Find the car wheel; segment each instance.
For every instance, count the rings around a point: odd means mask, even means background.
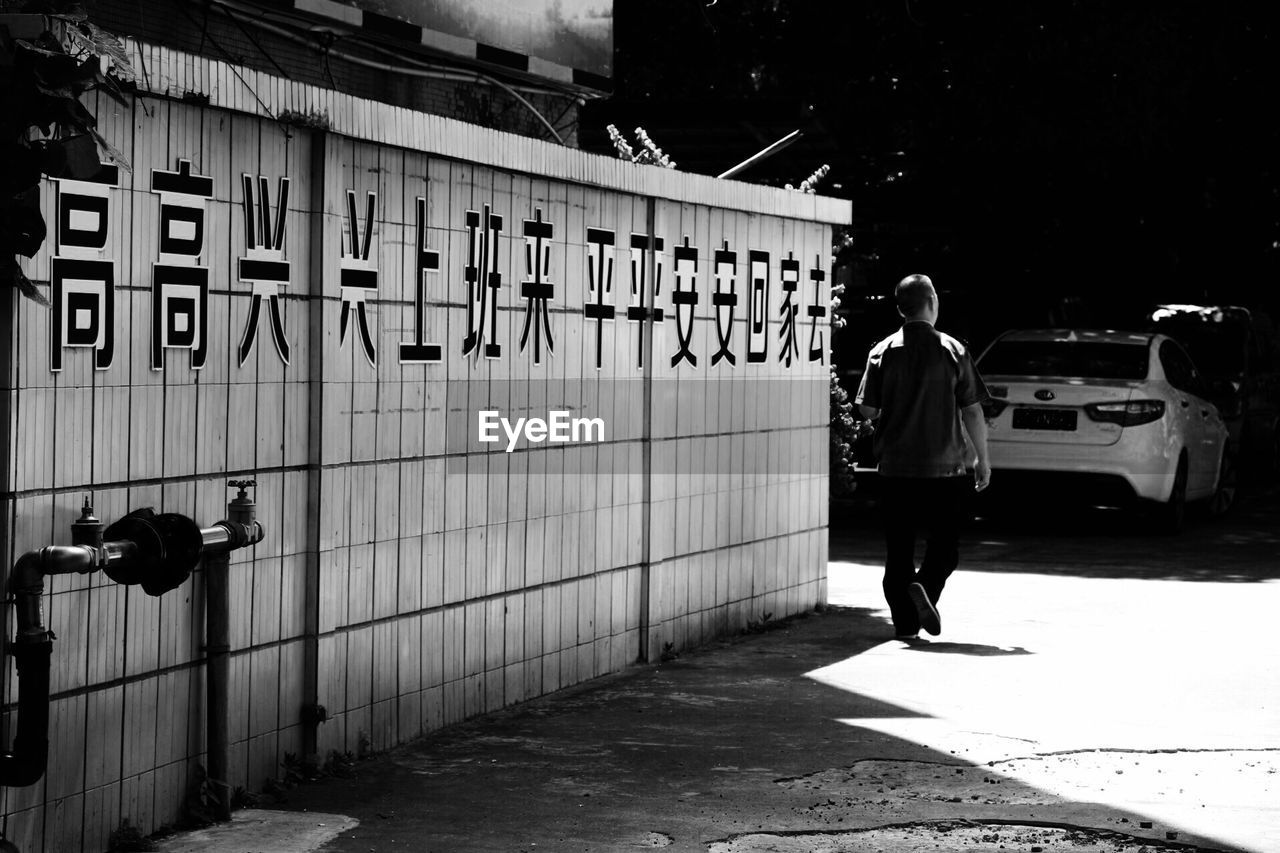
[[[1230,447],[1224,445],[1216,489],[1209,501],[1209,512],[1211,516],[1220,516],[1228,512],[1236,504],[1237,490],[1237,474],[1235,462],[1235,455]]]
[[[1188,473],[1188,463],[1185,453],[1179,460],[1170,497],[1165,503],[1159,505],[1157,512],[1157,524],[1160,531],[1167,534],[1178,534],[1185,528],[1186,518],[1186,496]]]

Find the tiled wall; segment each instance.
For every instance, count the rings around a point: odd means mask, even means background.
[[[204,526],[224,517],[228,478],[253,476],[265,541],[231,556],[231,785],[256,790],[309,744],[300,708],[317,700],[331,717],[315,731],[317,755],[389,747],[431,729],[561,688],[825,600],[828,403],[825,359],[809,360],[810,335],[825,345],[828,319],[807,317],[809,305],[827,305],[828,287],[809,278],[828,264],[829,225],[819,219],[679,200],[608,187],[613,164],[563,149],[551,153],[599,180],[553,180],[499,167],[511,138],[450,125],[419,148],[373,144],[358,133],[301,129],[243,112],[142,96],[130,110],[105,99],[92,105],[106,134],[134,164],[110,193],[109,239],[98,257],[116,261],[115,354],[108,369],[95,369],[93,348],[62,348],[63,370],[50,371],[50,311],[15,298],[6,351],[5,405],[8,430],[2,551],[7,564],[27,550],[65,541],[85,493],[108,523],[140,505],[189,515]],[[39,784],[0,792],[10,838],[25,850],[105,849],[108,833],[126,819],[146,832],[178,819],[204,762],[203,576],[199,569],[181,588],[156,599],[99,575],[51,577],[45,607],[55,640],[50,765]],[[160,196],[151,191],[153,170],[175,172],[182,160],[213,182],[199,264],[209,269],[207,361],[194,371],[187,350],[166,350],[162,371],[151,368],[152,267],[160,259]],[[283,257],[292,267],[282,300],[288,365],[274,346],[264,299],[255,346],[242,366],[238,354],[254,291],[236,272],[246,249],[242,174],[267,178],[274,218],[278,179],[290,177]],[[468,320],[466,214],[488,206],[505,220],[498,248],[497,360],[462,355]],[[600,444],[480,444],[476,437],[476,412],[489,406],[515,418],[558,407],[606,421]],[[355,302],[342,341],[342,256],[352,252],[346,194],[356,193],[361,239],[367,193],[377,193],[367,266],[379,276],[365,303],[373,359],[362,349]],[[552,224],[547,270],[553,352],[519,348],[527,310],[524,220],[538,219]],[[631,234],[646,234],[652,224],[662,259],[655,302],[665,319],[633,322]],[[417,198],[424,198],[426,250],[439,253],[439,272],[426,272],[422,340],[443,346],[439,363],[401,363],[399,345],[416,337]],[[736,251],[735,366],[710,364],[726,325],[712,302],[716,249]],[[587,318],[591,227],[613,231],[610,322]],[[748,363],[750,250],[769,252],[764,362]],[[795,358],[785,365],[781,263],[790,253],[798,263]],[[47,295],[57,233],[28,271]],[[673,299],[678,270],[700,299],[692,308]],[[17,682],[10,668],[5,697],[9,738]],[[45,186],[45,216],[54,224],[60,188]],[[683,340],[698,362],[671,366]],[[687,237],[698,271],[675,256]]]

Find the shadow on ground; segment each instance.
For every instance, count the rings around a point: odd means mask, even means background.
[[[331,778],[292,790],[284,808],[350,814],[362,822],[323,849],[339,853],[402,850],[514,853],[518,851],[618,851],[652,847],[695,852],[749,833],[860,829],[910,821],[1007,819],[1069,822],[1079,816],[1081,806],[1003,776],[996,767],[984,767],[848,722],[878,717],[921,717],[910,710],[817,682],[813,672],[892,641],[888,624],[867,609],[830,608],[769,631],[716,643],[661,666],[644,666],[444,730],[356,766],[352,779]],[[1163,827],[1139,829],[1144,817],[1106,807],[1101,827],[1163,840]],[[942,642],[921,644],[902,653],[1017,654],[1021,651]],[[920,850],[937,848],[924,832]]]
[[[1223,517],[1211,518],[1203,511],[1193,512],[1186,531],[1177,535],[1158,535],[1134,512],[1089,507],[1080,504],[1028,499],[1025,505],[981,507],[962,544],[962,566],[965,570],[1164,580],[1256,583],[1280,578],[1280,487],[1244,493],[1236,507]],[[830,534],[830,559],[876,565],[884,561],[877,505],[873,494],[832,506]]]
[[[916,640],[906,641],[905,645],[910,651],[940,654],[958,654],[983,657],[998,656],[1029,655],[1033,653],[1024,648],[1015,646],[1011,647],[1002,647],[980,644],[929,640],[922,637]]]

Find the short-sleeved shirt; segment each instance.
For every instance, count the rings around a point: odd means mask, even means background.
[[[923,321],[910,321],[894,334],[881,341],[871,350],[855,402],[881,410],[874,440],[881,475],[903,477],[946,477],[966,474],[967,463],[960,409],[987,400],[988,392],[965,345]]]

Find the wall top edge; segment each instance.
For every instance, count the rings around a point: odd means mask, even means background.
[[[380,143],[475,163],[477,150],[487,154],[482,165],[561,181],[685,203],[705,205],[779,217],[838,225],[852,222],[851,201],[630,163],[519,135],[341,93],[221,61],[127,38],[125,50],[138,73],[138,90],[147,94],[178,98],[197,94],[212,107],[274,119],[283,115],[312,116],[327,122],[329,131],[363,141]]]

